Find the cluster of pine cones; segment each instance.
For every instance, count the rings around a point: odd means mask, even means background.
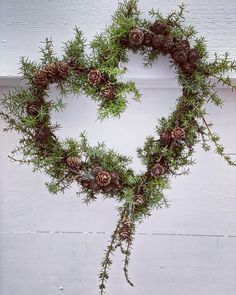
[[[55,62],[48,64],[43,68],[37,71],[34,76],[32,80],[33,85],[37,87],[45,89],[50,83],[54,83],[61,80],[65,79],[68,75],[70,70],[70,64],[64,61],[57,61],[59,62]]]
[[[69,74],[71,69],[75,70],[79,75],[83,72],[87,73],[87,79],[89,83],[94,86],[101,86],[101,96],[107,101],[115,99],[115,86],[109,83],[108,76],[103,74],[97,69],[80,69],[82,68],[77,69],[75,65],[71,62],[62,61],[58,61],[45,65],[45,67],[37,71],[34,75],[32,80],[32,84],[36,87],[41,89],[45,89],[49,86],[47,85],[66,79]]]
[[[185,74],[192,75],[197,68],[197,62],[199,59],[199,55],[196,49],[191,47],[189,41],[186,39],[180,39],[173,37],[169,36],[170,26],[161,21],[157,21],[149,26],[148,30],[139,28],[135,28],[131,30],[127,38],[121,39],[121,44],[126,47],[137,48],[140,46],[144,46],[149,47],[160,52],[164,54],[169,54],[174,61]]]
[[[185,139],[185,129],[178,126],[169,131],[162,131],[160,134],[160,140],[163,145],[167,146],[171,144],[171,143],[175,143],[180,142],[180,141]],[[158,161],[153,165],[149,172],[150,176],[153,178],[157,178],[165,174],[168,169],[165,164],[163,160],[161,161],[163,162]]]
[[[114,171],[107,171],[103,170],[100,166],[93,167],[93,168],[91,172],[91,177],[87,178],[85,178],[81,175],[80,174],[80,169],[82,162],[80,158],[81,157],[74,156],[76,157],[68,157],[66,160],[67,165],[69,169],[73,172],[77,173],[78,175],[76,179],[81,184],[83,188],[91,190],[95,192],[101,192],[108,193],[116,189],[120,189],[122,186],[120,177],[118,173]]]
[[[102,75],[102,74],[99,70],[95,69],[91,69],[88,73],[88,81],[91,85],[96,86],[100,85],[102,86],[101,95],[105,100],[109,101],[115,99],[115,94],[116,90],[114,85],[110,84],[109,85],[108,78],[106,75]]]

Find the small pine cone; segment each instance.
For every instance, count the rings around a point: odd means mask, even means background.
[[[160,139],[163,144],[169,144],[171,141],[172,140],[171,133],[167,131],[164,131],[160,133]]]
[[[162,52],[166,54],[171,53],[174,46],[173,40],[171,38],[165,37],[163,40],[162,47],[161,45]]]
[[[181,65],[185,63],[187,59],[187,55],[185,51],[175,51],[173,55],[172,56],[173,60],[179,65]]]
[[[128,37],[122,37],[119,41],[119,45],[124,48],[127,48],[129,45],[129,41]]]
[[[182,69],[184,73],[188,75],[192,75],[193,74],[197,67],[198,66],[194,63],[185,62],[187,63],[183,64]]]
[[[165,169],[161,164],[157,163],[151,168],[150,173],[152,177],[156,178],[164,174],[165,170]]]
[[[35,86],[42,88],[46,88],[47,87],[49,82],[48,80],[47,73],[46,71],[42,69],[43,70],[39,70],[34,76],[32,82]]]
[[[131,224],[129,220],[128,219],[124,221],[123,222],[123,223],[121,227],[119,232],[119,236],[121,241],[126,240],[126,241],[130,240],[131,236]]]
[[[110,174],[106,171],[100,171],[97,173],[96,180],[98,185],[102,187],[104,187],[108,186],[111,182],[111,178]]]
[[[88,74],[88,82],[93,85],[97,85],[101,82],[102,78],[102,75],[100,71],[95,69],[93,70],[91,70]]]
[[[28,102],[26,106],[26,111],[28,115],[32,116],[36,116],[38,113],[38,111],[41,105],[42,105],[42,101],[30,101],[32,102]]]
[[[96,183],[98,182],[95,181],[90,181],[90,183],[89,187],[92,191],[97,192],[102,188]]]
[[[81,186],[86,189],[90,189],[91,185],[91,180],[84,179],[80,181]]]
[[[141,45],[144,40],[144,33],[141,29],[137,28],[136,28],[132,30],[131,30],[129,34],[129,40],[132,45]]]
[[[113,171],[110,173],[111,179],[112,184],[114,184],[116,188],[120,188],[121,187],[120,180],[120,176],[117,172]]]
[[[78,169],[81,165],[81,161],[80,157],[76,156],[71,156],[67,157],[66,161],[67,165],[71,168]]]
[[[188,56],[188,58],[191,63],[197,61],[199,59],[199,55],[196,49],[194,48],[190,50]]]
[[[68,63],[64,61],[60,61],[57,63],[57,67],[59,78],[62,79],[66,78],[68,76],[70,67]]]
[[[95,176],[99,173],[97,172],[100,172],[102,171],[102,167],[98,166],[94,166],[93,168],[92,166],[92,171],[91,171],[94,176]]]
[[[171,133],[171,137],[175,140],[180,140],[185,138],[185,131],[184,129],[180,127],[177,127],[173,129]]]
[[[144,37],[143,44],[148,47],[151,47],[152,46],[152,42],[154,35],[149,32],[145,32]]]
[[[189,50],[190,48],[190,44],[188,40],[186,39],[185,39],[181,41],[180,46],[182,49],[183,50]]]
[[[58,75],[58,71],[57,64],[55,63],[49,63],[51,64],[47,64],[44,69],[45,70],[47,74],[48,80],[52,83],[56,81]]]
[[[146,202],[146,198],[142,195],[140,194],[136,194],[134,198],[135,202],[135,204],[139,206],[143,206]]]
[[[168,33],[168,25],[165,23],[161,21],[157,21],[159,20],[155,21],[150,27],[150,30],[156,34],[158,34],[167,35]]]
[[[163,43],[164,41],[164,37],[160,35],[156,35],[158,36],[154,36],[152,42],[152,47],[155,49],[161,50],[162,48]]]
[[[106,100],[113,100],[115,97],[115,90],[114,86],[110,85],[108,85],[103,89],[102,94],[103,98]]]
[[[35,129],[35,138],[37,142],[37,143],[42,144],[46,144],[48,141],[51,135],[52,134],[50,129],[47,127],[40,126]]]

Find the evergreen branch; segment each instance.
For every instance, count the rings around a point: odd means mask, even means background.
[[[208,134],[207,134],[210,140],[210,141],[214,143],[216,149],[215,152],[221,156],[228,164],[232,166],[236,166],[236,162],[233,161],[229,155],[224,152],[224,147],[220,144],[219,143],[219,136],[213,133],[211,130],[209,125],[204,117],[202,117],[203,122],[208,132]]]
[[[109,277],[108,270],[111,264],[112,264],[112,259],[111,261],[110,256],[114,253],[116,249],[115,245],[117,238],[118,232],[124,216],[126,214],[126,210],[124,210],[121,214],[121,215],[118,221],[115,229],[111,237],[111,240],[108,246],[107,245],[107,250],[105,254],[105,256],[102,263],[102,269],[99,275],[100,282],[99,287],[100,291],[100,295],[104,295],[105,293],[106,284]]]
[[[131,253],[132,239],[131,237],[130,239],[127,243],[127,247],[126,248],[123,252],[123,254],[125,254],[123,270],[124,270],[124,274],[127,282],[130,286],[134,287],[134,285],[129,277],[129,273],[128,269],[130,260],[129,257]]]

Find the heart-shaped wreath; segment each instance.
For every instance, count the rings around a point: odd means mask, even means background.
[[[85,41],[81,32],[76,28],[75,38],[66,43],[63,56],[60,60],[54,55],[52,42],[48,38],[42,51],[41,63],[32,62],[27,59],[22,59],[21,71],[28,84],[24,87],[17,88],[14,93],[8,93],[1,101],[5,111],[0,113],[8,126],[5,130],[15,130],[22,135],[18,146],[13,152],[11,159],[35,166],[33,171],[44,171],[52,180],[46,185],[51,193],[63,192],[74,182],[78,183],[83,197],[86,202],[94,201],[99,193],[105,198],[115,198],[120,204],[118,212],[119,218],[102,262],[102,269],[99,275],[100,281],[100,293],[103,294],[108,277],[108,271],[112,262],[111,256],[119,247],[124,256],[124,273],[128,282],[132,285],[128,275],[129,258],[136,225],[149,215],[154,208],[162,208],[168,204],[162,192],[169,187],[169,178],[173,175],[187,174],[187,167],[193,164],[192,157],[195,145],[200,142],[205,150],[209,149],[209,141],[214,143],[216,150],[230,165],[235,165],[219,142],[219,136],[211,131],[211,126],[204,117],[206,113],[204,105],[209,102],[221,107],[222,102],[216,91],[217,84],[222,83],[231,88],[236,88],[228,76],[223,76],[224,72],[236,70],[236,62],[229,59],[228,54],[218,56],[212,61],[207,61],[207,49],[203,38],[197,38],[193,26],[183,26],[184,5],[180,5],[179,10],[171,13],[164,18],[159,11],[150,10],[151,20],[141,19],[136,0],[130,0],[120,5],[113,18],[112,24],[101,34],[96,36],[91,43],[92,54],[88,56],[84,51]],[[133,93],[134,100],[139,100],[140,95],[133,82],[119,82],[118,77],[127,70],[120,67],[120,62],[128,62],[127,50],[143,55],[146,65],[151,65],[161,54],[167,56],[175,70],[179,84],[182,88],[182,94],[177,100],[176,108],[169,117],[160,119],[155,136],[147,137],[143,147],[137,149],[138,155],[147,170],[139,174],[128,168],[129,158],[107,149],[102,143],[94,147],[89,146],[85,133],[81,135],[80,141],[58,138],[55,133],[59,125],[51,122],[51,111],[64,109],[61,96],[54,101],[48,99],[48,89],[50,84],[55,84],[59,89],[62,96],[72,93],[84,93],[99,103],[98,115],[101,120],[109,116],[118,116],[127,108],[127,93]],[[21,159],[15,159],[18,152],[23,155]]]

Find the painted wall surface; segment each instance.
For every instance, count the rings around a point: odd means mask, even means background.
[[[74,194],[77,190],[76,184],[63,195],[53,196],[49,194],[44,185],[47,180],[46,176],[32,172],[30,167],[20,166],[16,163],[10,162],[7,156],[18,139],[17,134],[3,134],[4,123],[0,120],[0,295],[76,295],[97,295],[97,277],[103,252],[116,221],[116,203],[111,200],[104,201],[100,198],[88,207]],[[198,145],[195,156],[197,164],[191,168],[191,175],[172,178],[172,190],[166,191],[171,207],[155,213],[140,226],[134,244],[130,272],[136,287],[132,288],[127,285],[122,274],[122,257],[118,254],[115,258],[107,294],[112,295],[124,294],[131,295],[190,295],[236,295],[236,169],[229,166],[213,152],[204,153]],[[163,59],[150,71],[142,69],[139,57],[132,57],[129,67],[129,76],[145,80],[140,86],[143,95],[141,104],[131,101],[127,110],[120,119],[110,119],[102,123],[96,120],[96,104],[84,96],[67,98],[68,108],[62,113],[53,114],[53,120],[60,122],[63,128],[58,132],[58,136],[78,137],[83,130],[87,130],[90,143],[95,145],[99,141],[105,141],[108,146],[124,154],[133,156],[133,168],[137,171],[143,169],[135,154],[136,146],[142,146],[146,136],[154,133],[154,125],[161,116],[167,116],[179,93],[179,89],[168,86],[168,80],[175,75],[168,68],[167,60]],[[0,41],[1,75],[16,75],[18,71],[17,59],[22,55],[38,58],[38,43],[46,36],[52,36],[57,50],[63,41],[71,37],[74,25],[80,25],[89,40],[110,21],[110,16],[117,6],[117,1],[53,0],[30,1],[0,0]],[[189,8],[188,22],[196,25],[199,32],[207,37],[210,51],[220,52],[228,50],[236,57],[236,1],[194,1],[188,0]],[[225,102],[223,110],[207,105],[210,120],[215,123],[215,131],[221,134],[227,152],[236,160],[236,94],[227,89],[218,89]],[[178,1],[166,1],[140,0],[142,10],[146,11],[152,6],[159,6],[164,13],[177,6]],[[154,76],[159,82],[155,89],[150,82]],[[0,87],[0,95],[7,92],[10,88]],[[52,89],[51,97],[57,93]],[[161,81],[165,81],[164,87]]]
[[[96,33],[101,32],[110,21],[112,15],[117,7],[119,0],[39,0],[0,0],[0,75],[16,75],[19,73],[17,60],[22,56],[28,56],[32,59],[39,59],[39,51],[40,41],[44,41],[46,37],[51,37],[54,41],[56,52],[59,52],[63,42],[73,37],[73,27],[78,26],[85,34],[85,36],[89,42]],[[182,2],[186,4],[189,12],[186,16],[187,24],[191,24],[195,26],[199,34],[206,37],[211,58],[214,52],[221,53],[227,51],[231,52],[232,57],[236,58],[236,0],[216,0],[212,1],[202,0],[187,0],[183,1],[174,0],[140,0],[140,6],[144,17],[147,17],[147,13],[152,7],[159,8],[165,14],[176,8]],[[155,68],[153,75],[157,73]],[[132,69],[132,62],[130,66]]]

